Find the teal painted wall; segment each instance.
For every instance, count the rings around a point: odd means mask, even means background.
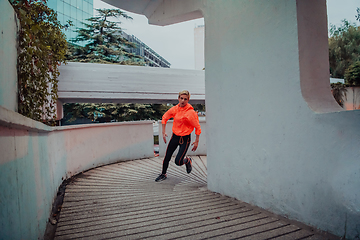
[[[52,203],[54,197],[58,186],[54,186],[50,177],[48,151],[47,134],[31,133],[25,130],[7,129],[0,127],[2,143],[7,140],[11,144],[1,144],[0,148],[0,152],[4,153],[10,151],[14,152],[15,159],[9,159],[2,156],[0,164],[0,181],[1,185],[0,198],[0,239],[42,239],[44,234]]]

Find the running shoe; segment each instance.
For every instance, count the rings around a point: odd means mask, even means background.
[[[186,170],[188,174],[192,171],[192,159],[190,157],[186,157],[187,161],[188,160],[186,164]]]
[[[154,180],[157,182],[165,180],[167,177],[167,175],[165,174],[161,174]]]

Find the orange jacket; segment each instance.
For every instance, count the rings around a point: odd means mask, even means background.
[[[201,132],[201,128],[199,122],[198,116],[191,105],[189,104],[188,104],[183,107],[181,107],[178,105],[174,106],[167,111],[162,117],[162,124],[166,124],[169,119],[173,117],[173,125],[172,129],[173,133],[179,136],[185,136],[190,134],[194,129],[195,127],[195,134],[200,136]]]

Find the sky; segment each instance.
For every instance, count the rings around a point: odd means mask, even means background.
[[[171,63],[171,68],[184,69],[195,69],[194,56],[194,27],[205,24],[203,19],[198,19],[190,21],[162,27],[160,26],[149,25],[146,17],[138,14],[127,12],[134,20],[129,20],[119,19],[122,22],[120,26],[127,34],[134,35]],[[341,20],[346,19],[352,22],[360,24],[355,18],[356,12],[356,8],[360,6],[360,0],[327,0],[328,20],[328,24],[333,24],[337,26],[341,26]],[[115,8],[99,0],[94,0],[94,8]]]

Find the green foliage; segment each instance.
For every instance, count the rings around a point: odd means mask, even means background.
[[[78,103],[71,103],[69,104],[64,104],[65,119],[68,119],[67,122],[71,123],[77,118],[87,118],[93,121],[107,122],[114,121],[119,121],[117,122],[125,121],[148,120],[159,120],[162,116],[171,106],[163,104],[114,104],[110,103],[102,104]]]
[[[204,112],[206,111],[205,104],[194,104],[192,105],[195,111]]]
[[[360,61],[356,61],[347,68],[345,72],[345,83],[350,86],[360,86]]]
[[[159,144],[159,136],[158,135],[154,135],[154,144]]]
[[[67,44],[65,36],[61,31],[63,27],[57,19],[56,13],[46,5],[46,0],[13,0],[11,2],[20,22],[20,29],[18,33],[18,107],[18,112],[23,115],[38,121],[42,121],[51,124],[56,117],[55,110],[57,97],[58,81],[57,79],[59,75],[58,67],[62,61],[65,63],[65,55]]]
[[[74,45],[70,46],[70,51],[67,56],[69,61],[100,63],[113,63],[127,65],[144,65],[144,61],[141,61],[141,57],[127,52],[125,49],[128,48],[135,47],[134,43],[129,42],[121,36],[122,28],[118,26],[120,22],[115,22],[108,20],[111,18],[118,18],[133,19],[120,9],[96,9],[98,13],[98,16],[87,19],[88,23],[83,23],[86,28],[81,28],[76,31],[78,34],[76,38],[71,40],[74,43],[85,43],[85,47]]]
[[[347,96],[347,92],[346,85],[341,83],[342,82],[339,82],[335,83],[331,83],[332,92],[333,96],[338,104],[342,107],[344,107],[344,101],[345,101]]]
[[[329,48],[329,54],[330,72],[332,77],[337,78],[344,78],[345,71],[349,66],[355,62],[360,60],[360,27],[358,27],[354,24],[349,23],[347,20],[343,20],[343,24],[339,27],[332,25],[330,29]]]

